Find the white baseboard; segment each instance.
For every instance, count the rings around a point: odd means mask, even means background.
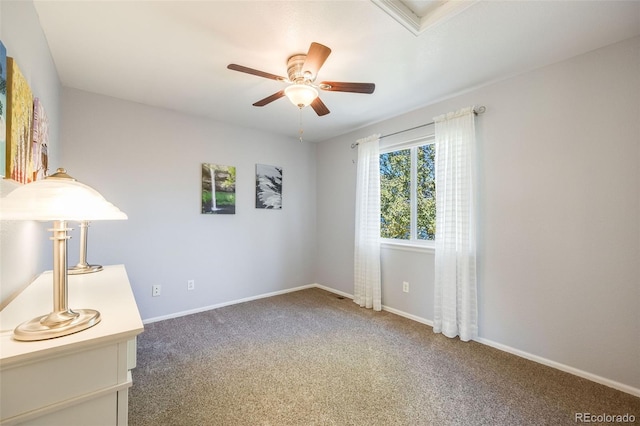
[[[618,390],[635,396],[640,397],[640,389],[582,370],[545,358],[484,338],[478,336],[474,341],[523,358],[557,369]],[[171,314],[147,319],[142,322],[145,324],[180,317],[232,305],[279,295],[312,288],[318,288],[353,300],[354,295],[315,283],[297,287],[226,302]],[[383,310],[429,326],[433,328],[433,321],[383,305]]]
[[[478,336],[474,341],[523,358],[560,370],[621,391],[636,396],[640,397],[640,389],[609,379],[560,363],[502,344]],[[383,310],[429,326],[433,328],[433,321],[387,306],[383,305]],[[315,287],[353,299],[353,295],[348,294],[316,283]]]
[[[344,292],[328,287],[315,283],[313,286],[332,293],[348,298],[353,300],[353,295],[348,293]]]
[[[383,305],[382,308],[383,310],[409,319],[429,326],[433,328],[433,322],[430,320],[411,314]]]
[[[484,338],[480,337],[473,339],[477,342],[526,359],[566,372],[586,379],[621,391],[632,395],[640,397],[640,389],[585,371],[542,357]]]
[[[147,324],[155,322],[189,315],[203,312],[223,307],[237,304],[284,294],[316,287],[316,283],[302,286],[263,294],[216,304],[170,314],[151,318],[143,320],[143,324]]]
[[[428,325],[432,327],[433,325],[432,321],[412,314],[407,313],[403,311],[384,305],[382,305],[382,310],[407,318],[420,323]],[[351,294],[318,284],[314,284],[315,287],[319,288],[332,293],[337,294],[350,299],[355,297]]]

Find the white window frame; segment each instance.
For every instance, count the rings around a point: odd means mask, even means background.
[[[423,240],[417,238],[417,201],[415,196],[417,188],[417,151],[420,146],[435,144],[435,134],[430,134],[414,139],[385,145],[380,147],[379,154],[381,155],[387,153],[406,149],[410,149],[411,160],[410,193],[410,238],[407,240],[402,239],[380,238],[381,247],[401,250],[425,252],[435,252],[435,240]]]

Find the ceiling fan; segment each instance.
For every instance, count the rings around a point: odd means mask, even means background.
[[[330,111],[318,96],[318,89],[326,91],[372,94],[375,89],[375,84],[367,83],[325,81],[315,84],[317,73],[331,52],[330,48],[318,43],[312,42],[307,54],[296,54],[289,57],[287,61],[287,78],[236,64],[230,64],[226,67],[231,70],[242,72],[291,84],[284,89],[254,103],[253,106],[262,107],[282,97],[287,96],[293,104],[301,108],[310,105],[319,116],[327,115]]]

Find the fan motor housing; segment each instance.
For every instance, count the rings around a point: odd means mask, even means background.
[[[305,54],[296,54],[288,58],[287,63],[287,73],[288,77],[291,82],[301,84],[299,83],[313,82],[316,78],[309,72],[303,72],[303,66],[305,62],[307,55]]]

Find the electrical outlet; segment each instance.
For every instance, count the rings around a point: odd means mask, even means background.
[[[190,291],[195,289],[195,281],[193,280],[188,280],[187,283],[187,289]]]
[[[409,283],[407,281],[403,281],[403,292],[408,293],[409,291]]]
[[[161,286],[159,285],[153,285],[152,288],[152,295],[153,297],[160,296],[161,292]]]

